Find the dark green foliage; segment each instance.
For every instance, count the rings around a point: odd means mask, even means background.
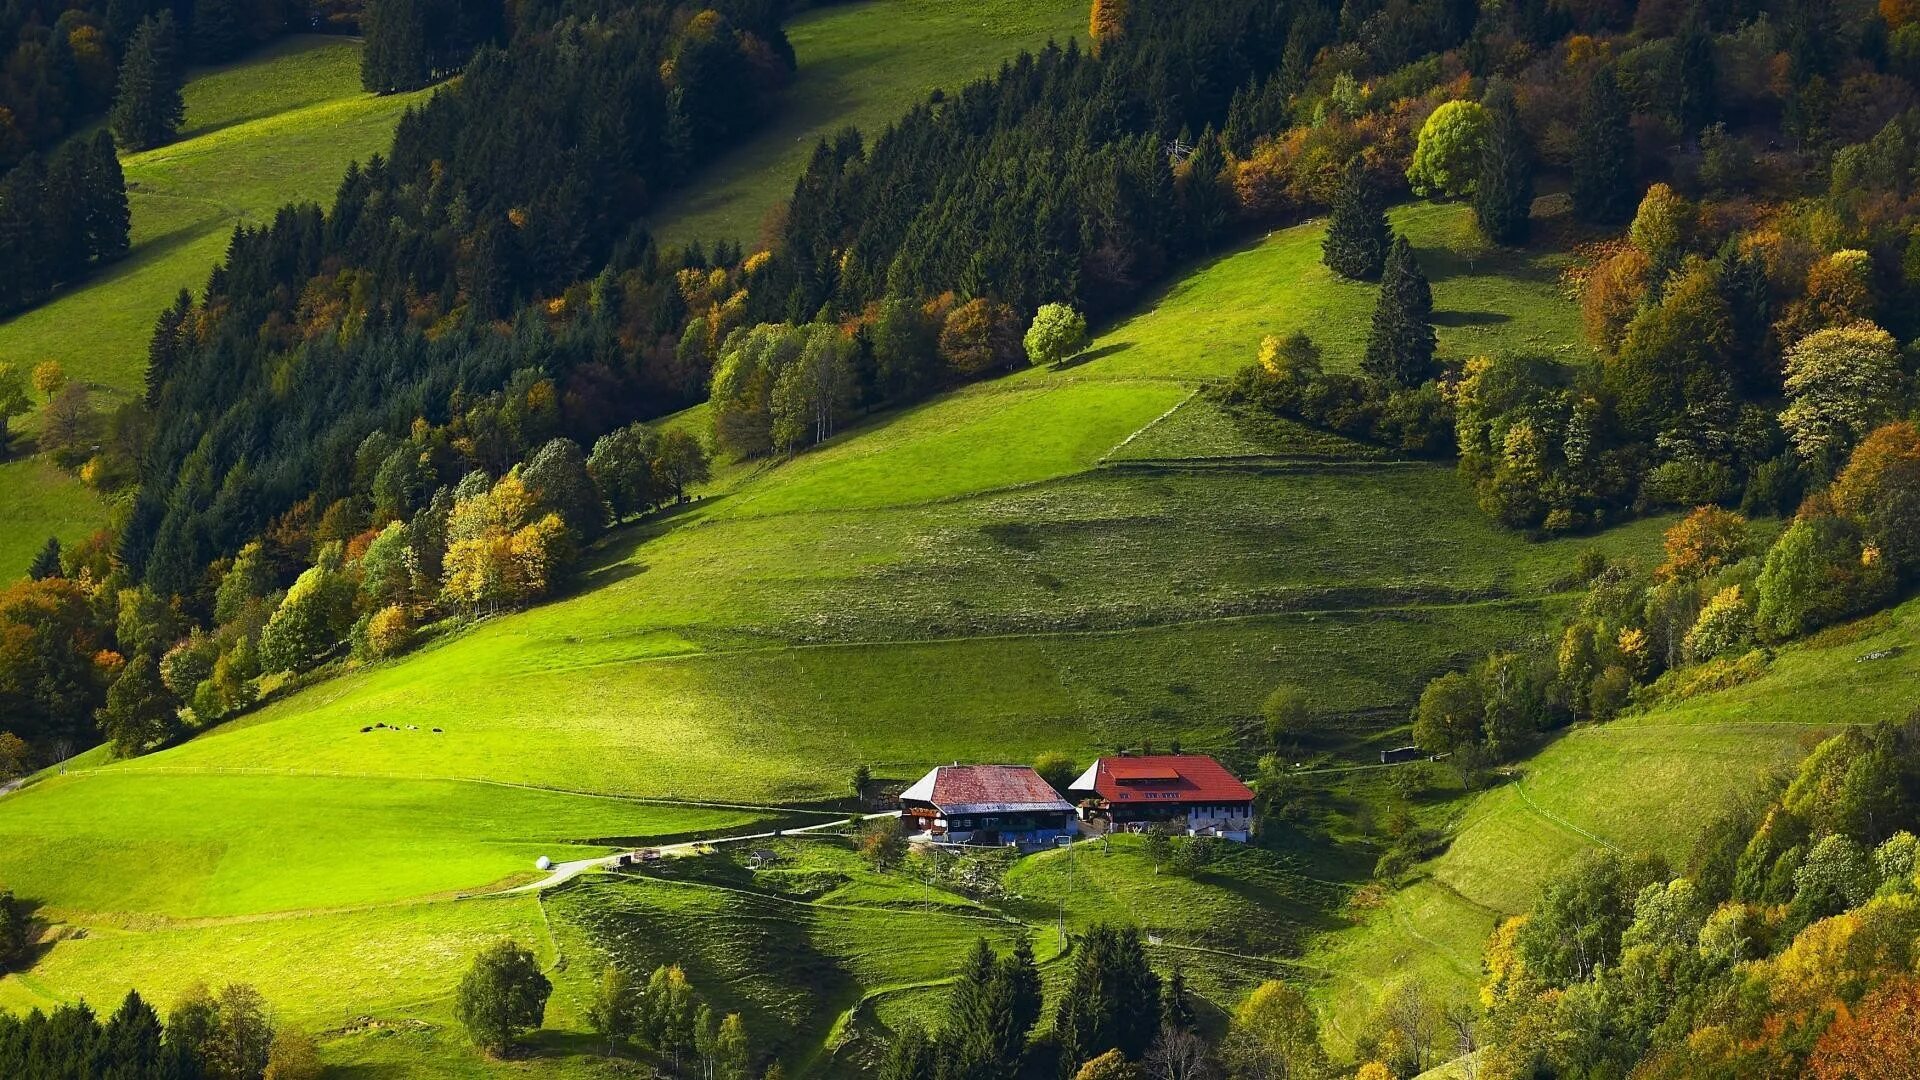
[[[530,951],[512,941],[502,940],[480,953],[459,985],[454,1011],[476,1046],[496,1055],[512,1044],[520,1035],[541,1025],[552,986]]]
[[[1230,192],[1222,177],[1227,162],[1219,139],[1210,126],[1201,136],[1185,165],[1185,175],[1178,191],[1181,208],[1187,222],[1187,228],[1199,250],[1209,252],[1228,227],[1233,210]]]
[[[184,119],[184,103],[181,92],[184,76],[184,60],[172,11],[162,10],[158,15],[142,22],[131,40],[121,66],[118,86],[109,124],[120,144],[131,150],[143,150],[171,142]]]
[[[1409,243],[1401,236],[1395,236],[1388,251],[1379,295],[1361,369],[1378,381],[1402,387],[1416,387],[1437,375],[1434,357],[1438,339],[1432,324],[1432,297],[1430,285],[1420,268]]]
[[[1381,196],[1361,162],[1356,159],[1347,166],[1334,202],[1323,242],[1323,262],[1336,273],[1353,280],[1375,280],[1381,277],[1389,253],[1390,237]]]
[[[1565,986],[1588,979],[1597,971],[1618,961],[1622,936],[1633,917],[1635,899],[1645,885],[1668,880],[1667,868],[1652,856],[1625,856],[1609,851],[1584,851],[1544,886],[1518,941],[1529,970],[1550,986]]]
[[[1493,242],[1505,245],[1524,245],[1530,233],[1530,213],[1534,195],[1534,167],[1532,147],[1519,119],[1511,86],[1503,81],[1492,84],[1483,103],[1489,115],[1480,171],[1472,198],[1476,221],[1483,234]]]
[[[1082,1063],[1115,1049],[1131,1061],[1142,1058],[1158,1030],[1160,982],[1147,963],[1140,931],[1103,924],[1091,927],[1076,945],[1072,978],[1055,1011],[1054,1030],[1060,1045],[1060,1075],[1069,1077]]]
[[[1638,201],[1628,110],[1611,67],[1603,67],[1594,74],[1586,89],[1581,105],[1575,137],[1573,168],[1573,202],[1576,216],[1595,225],[1616,225],[1628,219]]]
[[[937,1080],[939,1061],[938,1046],[918,1024],[909,1023],[897,1033],[879,1067],[878,1080]]]
[[[46,161],[32,155],[0,179],[0,315],[44,300],[56,287],[78,280],[93,269],[125,254],[129,244],[129,218],[123,179],[111,136],[102,131],[92,138],[76,138],[65,143]]]
[[[178,704],[161,680],[154,656],[142,651],[128,661],[109,689],[99,723],[102,734],[111,741],[118,756],[133,757],[165,741],[179,729],[177,714]]]
[[[1182,970],[1176,967],[1162,987],[1160,1006],[1160,1027],[1162,1031],[1183,1031],[1190,1032],[1196,1030],[1198,1021],[1193,999],[1187,988]]]
[[[0,888],[0,975],[12,970],[22,958],[28,944],[30,928],[28,916],[23,906],[15,897],[11,890]]]
[[[156,1011],[136,992],[130,991],[115,1012],[103,1022],[85,1003],[62,1006],[49,1015],[37,1009],[23,1016],[0,1011],[0,1076],[68,1080],[196,1080],[218,1077],[258,1077],[264,1060],[264,1043],[259,1044],[258,1064],[235,1060],[228,1031],[252,1026],[253,1042],[270,1033],[262,1015],[256,1025],[247,1018],[223,1015],[222,1006],[202,993],[177,1004],[164,1030]],[[229,987],[222,1000],[237,1006],[243,996],[257,1001],[258,995],[245,987]]]
[[[578,445],[569,439],[556,438],[543,445],[526,464],[522,477],[543,508],[558,513],[579,541],[589,541],[599,536],[606,528],[607,510],[590,476],[586,461]]]
[[[1674,116],[1686,136],[1693,137],[1715,122],[1719,114],[1714,53],[1712,40],[1696,7],[1672,52],[1675,69],[1672,80],[1678,89],[1673,105]]]
[[[461,68],[478,46],[496,40],[504,30],[500,5],[472,0],[370,0],[361,21],[366,44],[362,59],[362,81],[364,88],[377,93],[390,93],[421,88]]]
[[[949,1011],[949,1022],[939,1048],[942,1080],[990,1080],[1018,1073],[1027,1037],[1041,1014],[1041,984],[1030,946],[1023,937],[1009,956],[997,960],[989,943],[982,938],[964,961]]]
[[[49,537],[48,541],[35,556],[29,567],[29,577],[35,580],[43,580],[61,575],[60,555],[61,548],[57,538]]]

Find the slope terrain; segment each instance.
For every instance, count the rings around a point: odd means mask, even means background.
[[[953,91],[1025,51],[1037,51],[1051,40],[1064,46],[1070,38],[1086,38],[1087,4],[1072,0],[857,0],[823,5],[789,20],[785,29],[797,59],[797,73],[782,108],[763,131],[704,170],[700,181],[669,196],[652,216],[657,239],[674,245],[721,240],[755,244],[767,212],[790,196],[816,145],[851,125],[870,139],[937,88]]]
[[[283,39],[235,64],[195,72],[185,87],[186,120],[177,142],[122,158],[133,228],[130,254],[47,303],[0,323],[0,360],[30,366],[50,358],[60,362],[71,379],[88,383],[100,408],[109,410],[141,387],[153,323],[183,287],[199,292],[238,224],[259,222],[288,202],[330,202],[347,164],[386,151],[401,113],[431,92],[377,98],[359,88],[359,43],[335,37],[300,35]],[[0,571],[8,580],[17,575],[50,534],[71,542],[105,523],[104,505],[75,479],[43,462],[15,460],[0,466]],[[30,416],[20,424],[29,433],[36,424]]]
[[[1334,764],[1403,739],[1405,710],[1426,677],[1498,643],[1532,636],[1564,607],[1574,555],[1592,545],[1616,555],[1652,553],[1664,521],[1640,521],[1598,537],[1533,544],[1486,521],[1449,465],[1406,461],[1290,424],[1227,413],[1200,391],[1253,354],[1261,334],[1366,311],[1371,291],[1318,273],[1319,225],[1283,230],[1207,263],[1064,369],[1032,369],[873,418],[792,462],[733,466],[692,506],[613,535],[593,552],[571,597],[444,636],[409,658],[339,674],[174,749],[118,764],[91,758],[0,802],[0,875],[68,932],[29,972],[0,982],[0,1003],[111,998],[132,984],[166,993],[229,962],[290,1014],[338,1035],[329,1052],[342,1062],[416,1063],[447,1054],[445,998],[474,939],[503,932],[539,945],[562,985],[549,1025],[554,1062],[570,1061],[586,986],[602,959],[644,941],[632,964],[699,959],[797,1068],[858,1054],[862,1024],[921,1007],[983,926],[1044,927],[1136,910],[1167,948],[1185,950],[1201,992],[1223,1003],[1298,950],[1311,930],[1333,926],[1342,894],[1366,869],[1311,845],[1173,885],[1123,843],[1100,855],[1035,857],[1008,877],[1009,905],[929,935],[906,910],[941,890],[836,864],[804,883],[778,889],[722,868],[690,885],[593,874],[541,896],[456,901],[451,895],[529,878],[532,858],[604,852],[651,837],[725,833],[842,798],[855,763],[896,781],[948,760],[1025,761],[1048,749],[1088,758],[1107,748],[1175,740],[1252,767],[1259,700],[1281,680],[1309,685],[1325,722],[1311,753]],[[1551,269],[1497,279],[1446,256],[1464,235],[1465,208],[1411,206],[1397,220],[1434,259],[1437,306],[1476,315],[1441,326],[1446,354],[1564,342],[1572,315],[1551,292]],[[819,985],[840,1006],[824,1028],[792,1005],[793,988]],[[1191,889],[1191,902],[1161,908],[1127,899],[1146,889]],[[425,1024],[410,1035],[370,1037],[358,1017]],[[1330,334],[1329,365],[1353,364],[1359,347]]]
[[[1465,1000],[1480,982],[1482,949],[1498,918],[1525,910],[1546,878],[1583,850],[1601,846],[1627,852],[1652,851],[1681,867],[1699,831],[1721,807],[1772,768],[1792,765],[1821,739],[1844,726],[1901,719],[1913,710],[1909,688],[1920,669],[1920,602],[1914,601],[1782,649],[1759,677],[1662,703],[1604,725],[1576,727],[1519,767],[1511,780],[1464,802],[1447,851],[1420,869],[1413,884],[1386,897],[1352,929],[1330,936],[1307,962],[1318,973],[1322,1012],[1338,1029],[1340,1017],[1361,1017],[1381,990],[1404,978],[1418,979],[1443,1000]]]

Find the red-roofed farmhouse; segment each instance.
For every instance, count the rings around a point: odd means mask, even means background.
[[[1206,835],[1246,843],[1252,830],[1254,793],[1213,758],[1201,754],[1101,757],[1073,783],[1069,793],[1082,800],[1083,811],[1090,819],[1100,817],[1117,829],[1148,823],[1172,823],[1190,835]]]

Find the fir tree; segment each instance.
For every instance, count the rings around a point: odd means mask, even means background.
[[[183,287],[172,306],[161,314],[149,345],[149,362],[145,377],[145,403],[150,409],[158,403],[161,389],[189,346],[186,327],[193,308],[191,294]]]
[[[196,0],[193,11],[192,28],[193,50],[199,61],[206,63],[218,62],[234,58],[245,48],[248,38],[247,15],[239,0]]]
[[[1488,113],[1488,125],[1479,177],[1472,200],[1478,227],[1489,240],[1504,245],[1524,244],[1530,232],[1530,211],[1534,193],[1532,149],[1518,117],[1512,89],[1506,82],[1497,82],[1489,89],[1484,103]]]
[[[103,129],[96,134],[89,147],[86,170],[85,243],[88,256],[96,262],[109,261],[127,252],[130,245],[130,211],[125,188],[125,181],[111,133]]]
[[[38,581],[60,576],[61,570],[60,558],[61,554],[61,545],[56,537],[49,537],[46,543],[35,556],[29,568],[29,577]]]
[[[109,125],[120,145],[132,150],[145,150],[171,141],[184,119],[178,35],[171,11],[163,10],[159,15],[142,22],[134,34],[121,65],[115,100],[109,116]]]
[[[1619,90],[1611,67],[1598,70],[1589,84],[1581,106],[1574,150],[1573,202],[1576,214],[1583,220],[1596,225],[1614,225],[1626,220],[1637,203],[1637,194],[1633,187],[1633,149],[1627,107]]]
[[[1436,336],[1431,322],[1432,302],[1430,286],[1404,236],[1395,236],[1389,249],[1382,277],[1382,284],[1362,366],[1364,371],[1377,380],[1404,387],[1416,387],[1433,377]]]
[[[1701,12],[1695,8],[1672,52],[1675,69],[1673,82],[1678,90],[1674,104],[1674,113],[1684,135],[1691,139],[1713,123],[1718,114],[1715,61],[1712,40],[1703,25]]]
[[[365,43],[362,56],[362,86],[371,92],[384,94],[407,91],[426,86],[431,80],[424,0],[369,0],[362,22]]]
[[[1323,263],[1342,277],[1357,280],[1375,280],[1380,276],[1387,252],[1389,235],[1384,209],[1377,190],[1365,173],[1361,162],[1356,158],[1347,167],[1334,203],[1323,245]]]
[[[1231,214],[1231,195],[1221,177],[1226,167],[1226,159],[1217,136],[1210,127],[1201,136],[1187,162],[1181,194],[1188,227],[1197,247],[1203,251],[1211,250],[1214,242],[1226,228]]]

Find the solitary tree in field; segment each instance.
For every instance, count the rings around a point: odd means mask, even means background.
[[[135,32],[122,61],[116,96],[108,121],[119,145],[130,150],[145,150],[171,141],[184,119],[184,104],[181,94],[182,79],[178,31],[171,12],[163,9],[159,15],[143,21]]]
[[[1335,199],[1323,245],[1323,262],[1338,275],[1354,280],[1375,280],[1381,275],[1389,244],[1389,231],[1378,193],[1356,158],[1347,167]]]
[[[48,359],[36,365],[33,370],[32,376],[34,387],[49,402],[67,384],[67,378],[63,368],[58,360]]]
[[[1311,699],[1303,688],[1292,684],[1277,686],[1267,697],[1262,706],[1262,716],[1269,743],[1277,747],[1295,741],[1311,727]]]
[[[458,988],[455,1013],[476,1045],[495,1056],[507,1049],[520,1035],[541,1025],[552,986],[530,951],[515,942],[503,939],[478,955]]]
[[[1058,365],[1083,350],[1089,342],[1085,318],[1068,304],[1050,303],[1039,308],[1024,338],[1024,345],[1029,361],[1035,364]]]
[[[1473,198],[1476,221],[1483,235],[1497,244],[1516,245],[1526,242],[1530,229],[1530,212],[1534,194],[1534,166],[1531,146],[1519,119],[1511,86],[1502,80],[1494,84],[1484,99],[1487,117],[1485,138],[1478,164],[1479,174]]]
[[[1625,219],[1637,200],[1633,187],[1633,149],[1628,110],[1611,68],[1602,68],[1592,77],[1581,105],[1574,148],[1573,204],[1576,215],[1591,224],[1614,225]]]
[[[1366,373],[1381,381],[1404,387],[1418,386],[1433,377],[1436,336],[1431,322],[1432,304],[1431,288],[1405,238],[1396,235],[1389,250],[1382,278],[1382,284],[1362,366]]]

